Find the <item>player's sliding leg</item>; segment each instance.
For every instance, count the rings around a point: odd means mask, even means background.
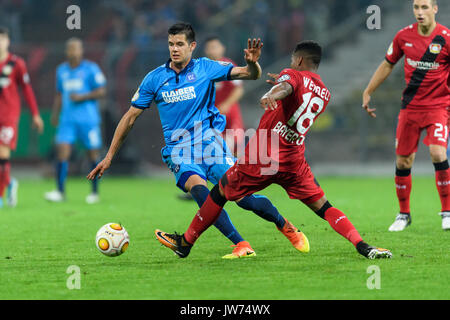
[[[442,218],[442,226],[443,230],[450,230],[450,172],[449,165],[446,154],[446,148],[442,146],[434,145],[430,145],[430,152],[432,160],[435,170],[435,174],[436,184],[440,199],[441,203],[441,210],[440,214]]]
[[[218,230],[234,244],[232,253],[224,256],[223,258],[227,259],[256,256],[255,253],[248,242],[244,240],[232,223],[226,211],[222,209],[221,213],[215,222],[214,225]],[[184,188],[191,191],[190,192],[200,209],[206,200],[210,192],[206,186],[206,182],[200,177],[196,175],[192,175],[187,181]]]
[[[415,157],[415,153],[408,156],[401,156],[397,155],[396,165],[395,182],[396,192],[399,203],[399,212],[393,224],[389,227],[389,231],[402,231],[411,224],[410,203],[410,195],[412,186],[411,169]]]
[[[56,169],[56,179],[57,189],[49,192],[45,193],[45,199],[52,202],[61,202],[65,200],[65,185],[68,173],[69,161],[71,150],[71,145],[63,143],[65,144],[58,144],[57,147],[58,158],[55,169]]]
[[[96,178],[92,180],[92,190],[90,194],[88,194],[85,200],[88,204],[94,204],[99,202],[100,200],[98,190],[98,186],[99,180]],[[91,170],[95,169],[99,162],[99,153],[98,149],[93,149],[88,151],[88,155],[91,163]]]
[[[212,189],[207,198],[195,216],[186,232],[182,235],[176,234],[169,234],[157,229],[155,234],[159,242],[175,252],[179,257],[184,258],[188,256],[192,247],[203,232],[216,222],[219,217],[227,200],[220,192],[218,185],[215,185]]]
[[[358,252],[365,257],[369,259],[385,258],[389,258],[393,255],[389,250],[371,246],[364,242],[359,233],[344,213],[331,205],[324,196],[324,197],[313,203],[307,204],[318,216],[327,221],[334,230],[353,244]]]
[[[306,253],[310,250],[308,238],[302,232],[280,214],[276,208],[270,201],[269,199],[261,195],[251,195],[237,201],[237,203],[240,207],[247,210],[252,211],[260,217],[275,224],[277,228],[292,244],[299,251]]]

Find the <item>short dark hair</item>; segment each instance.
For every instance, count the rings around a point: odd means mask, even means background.
[[[297,45],[294,50],[293,54],[298,55],[300,55],[311,62],[315,67],[318,67],[321,61],[322,55],[322,49],[320,45],[316,42],[311,40],[306,40],[297,44]]]
[[[0,27],[0,33],[1,35],[5,35],[9,37],[9,29],[5,27],[1,26]]]
[[[168,30],[168,34],[170,35],[185,34],[188,43],[192,43],[195,39],[195,33],[193,28],[191,24],[183,22],[178,22],[170,27]]]

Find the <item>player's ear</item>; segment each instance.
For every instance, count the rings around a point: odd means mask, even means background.
[[[297,65],[299,68],[301,66],[304,60],[303,56],[298,56]]]
[[[194,51],[197,45],[197,42],[195,41],[193,41],[189,44],[191,51]]]

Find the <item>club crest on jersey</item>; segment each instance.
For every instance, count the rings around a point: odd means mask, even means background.
[[[191,72],[187,74],[186,77],[187,81],[190,82],[195,82],[196,80],[196,75],[192,72]]]
[[[431,53],[435,54],[439,54],[440,53],[442,49],[442,45],[440,44],[432,43],[429,48]]]

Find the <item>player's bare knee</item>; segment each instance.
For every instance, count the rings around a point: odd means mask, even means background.
[[[414,155],[409,155],[411,156],[397,156],[396,163],[397,168],[401,170],[411,169],[414,161]]]
[[[439,163],[444,161],[447,160],[447,151],[445,147],[432,145],[430,147],[430,153],[431,159],[433,163]]]
[[[193,175],[189,177],[184,186],[187,191],[190,192],[190,191],[194,186],[199,185],[207,186],[207,184],[205,180],[199,176],[197,175]]]

